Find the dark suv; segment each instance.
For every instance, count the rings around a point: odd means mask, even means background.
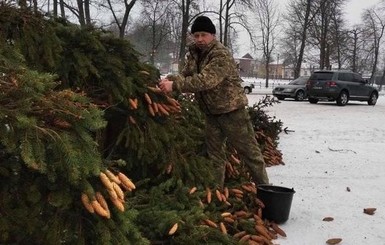
[[[309,79],[306,86],[309,102],[314,104],[323,99],[331,101],[336,101],[337,105],[342,106],[346,105],[349,100],[362,101],[367,101],[368,105],[375,105],[378,97],[378,91],[374,87],[369,85],[367,81],[363,79],[360,74],[349,71],[331,71],[315,71]]]

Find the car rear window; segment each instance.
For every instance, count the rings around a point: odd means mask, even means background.
[[[318,72],[313,73],[310,79],[311,80],[331,80],[333,76],[333,73],[331,72]]]

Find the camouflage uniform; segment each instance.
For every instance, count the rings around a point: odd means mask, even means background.
[[[218,185],[223,186],[225,174],[225,148],[226,140],[236,149],[242,160],[248,168],[252,178],[257,184],[265,184],[269,183],[263,158],[257,142],[254,136],[254,132],[248,112],[246,108],[248,101],[241,85],[241,81],[236,64],[229,50],[218,41],[214,39],[203,52],[201,51],[193,44],[190,48],[185,66],[180,74],[169,76],[168,79],[173,81],[173,90],[181,92],[191,92],[195,93],[195,97],[206,116],[206,139],[207,151],[209,158],[213,159],[217,169],[219,170],[216,175],[218,181]]]

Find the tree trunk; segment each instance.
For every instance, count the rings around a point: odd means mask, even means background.
[[[327,42],[326,44],[325,51],[325,68],[326,66],[327,70],[331,70],[332,68],[330,62],[330,46]]]
[[[223,0],[220,0],[219,18],[219,40],[222,44],[223,42],[223,18],[222,20],[223,16],[223,11],[224,7],[223,4]]]
[[[190,15],[189,15],[191,0],[182,0],[182,20],[181,41],[179,53],[179,63],[178,70],[180,71],[183,69],[185,62],[186,47],[188,30],[189,22]]]
[[[355,72],[357,71],[357,51],[358,35],[357,30],[353,30],[353,50],[352,67],[352,71]]]
[[[84,8],[85,18],[85,22],[87,26],[91,26],[91,22],[90,7],[90,0],[84,0]]]
[[[33,0],[33,10],[36,15],[38,12],[38,5],[37,0]]]
[[[337,46],[337,55],[338,69],[342,69],[342,59],[341,50],[341,46],[339,43]],[[329,55],[330,57],[330,54]]]
[[[151,32],[152,39],[151,37],[152,42],[151,49],[150,60],[150,64],[154,65],[155,63],[156,46],[155,42],[156,36],[156,24],[154,20],[152,23],[152,34]]]
[[[58,4],[57,0],[53,0],[53,15],[55,18],[58,17]]]
[[[119,36],[120,38],[124,38],[125,34],[125,30],[128,22],[128,19],[130,12],[135,4],[136,2],[136,0],[131,0],[130,4],[129,2],[128,4],[127,0],[124,0],[125,4],[125,11],[123,19],[119,29]]]
[[[59,0],[60,6],[60,13],[62,18],[65,18],[65,11],[64,0]]]
[[[325,69],[326,65],[326,58],[327,38],[327,29],[328,31],[326,16],[323,12],[321,28],[320,45],[320,69]]]
[[[374,42],[375,42],[374,58],[374,62],[372,68],[370,80],[371,85],[372,84],[374,84],[374,80],[375,74],[377,70],[378,57],[379,53],[379,46],[377,38]]]
[[[85,25],[84,9],[83,5],[83,1],[81,0],[77,0],[78,10],[79,14],[78,16],[79,22],[81,27],[84,27]]]
[[[265,65],[265,71],[266,75],[265,82],[265,87],[268,88],[269,86],[269,73],[270,75],[269,68],[269,63],[270,59],[267,59]]]
[[[304,53],[304,51],[306,44],[307,35],[307,31],[309,24],[310,15],[311,7],[311,1],[313,0],[307,0],[306,10],[303,27],[302,32],[300,48],[297,61],[295,65],[294,74],[294,78],[296,78],[300,76],[300,72],[301,70]]]
[[[26,9],[27,7],[27,1],[25,0],[19,0],[19,5],[21,9]]]
[[[384,70],[380,80],[380,84],[378,90],[381,91],[382,91],[382,87],[384,83],[385,85],[385,68],[384,66]]]
[[[224,46],[228,46],[228,42],[229,28],[229,12],[230,8],[229,3],[230,0],[228,0],[226,1],[225,16],[224,30],[223,39],[223,44]]]

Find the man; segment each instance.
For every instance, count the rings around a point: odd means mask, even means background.
[[[195,20],[191,28],[191,32],[193,36],[194,42],[190,45],[185,66],[179,75],[170,75],[166,78],[161,80],[159,86],[164,92],[168,93],[173,91],[182,92],[191,92],[195,93],[195,97],[205,115],[205,137],[208,157],[212,159],[218,172],[214,175],[217,180],[218,187],[223,187],[225,175],[225,165],[226,159],[225,150],[226,140],[236,149],[241,159],[247,166],[253,181],[257,184],[268,184],[269,182],[265,167],[265,164],[255,136],[250,118],[246,108],[248,101],[241,85],[241,81],[236,64],[229,50],[218,41],[215,37],[216,30],[214,25],[208,17],[204,16],[199,16]]]

